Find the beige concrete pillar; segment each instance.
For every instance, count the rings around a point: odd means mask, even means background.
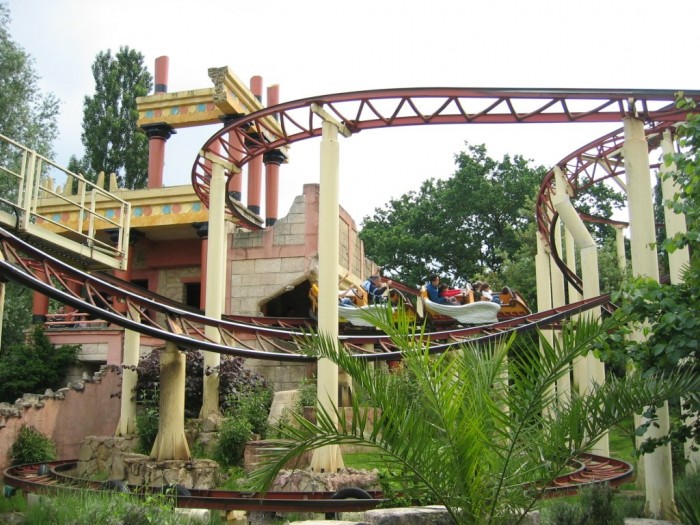
[[[623,148],[628,205],[632,271],[635,276],[646,276],[658,281],[659,277],[658,261],[656,248],[655,227],[648,149],[643,122],[635,117],[623,118],[625,141]],[[673,497],[673,479],[670,446],[664,446],[656,449],[655,453],[643,455],[646,498],[647,509],[655,518],[671,519],[674,508]],[[659,428],[652,425],[644,437],[659,437],[667,433],[669,424],[668,415],[668,408],[666,404],[657,410]],[[639,342],[647,339],[639,329],[632,337]]]
[[[689,264],[689,251],[687,246],[668,254],[669,262],[670,279],[672,284],[682,284],[682,269]],[[678,234],[685,234],[687,231],[685,215],[676,213],[671,209],[664,205],[664,215],[667,237],[671,238]],[[667,165],[663,162],[660,169],[662,176],[662,193],[664,201],[670,201],[681,190],[671,178],[664,176],[676,170],[675,164]],[[700,470],[700,451],[692,450],[693,440],[689,439],[684,445],[684,456],[687,461],[685,473],[690,474]],[[661,145],[664,156],[674,153],[672,133],[667,129],[663,134]],[[691,416],[691,419],[687,420],[686,424],[694,424],[698,416]]]
[[[684,267],[689,264],[689,254],[688,245],[669,254],[668,253],[671,284],[680,284],[682,281],[682,271]],[[671,238],[677,234],[685,234],[687,231],[685,215],[676,213],[664,204],[664,217],[667,237]],[[664,176],[676,170],[675,163],[668,166],[663,162],[660,169],[662,177],[662,195],[665,202],[673,199],[673,197],[681,191],[671,178]],[[671,132],[667,129],[663,134],[663,138],[661,143],[663,155],[671,154],[674,152]]]
[[[627,258],[626,256],[624,238],[624,226],[615,226],[616,242],[616,252],[618,267],[623,275],[626,273]]]
[[[225,195],[226,189],[225,168],[220,164],[213,161],[210,188],[207,253],[205,308],[205,316],[215,319],[221,319],[225,294],[225,258],[226,238],[225,215]],[[204,351],[203,400],[200,417],[205,418],[210,415],[219,413],[219,377],[218,368],[220,364],[220,354],[214,352]],[[216,343],[220,343],[220,334],[216,327],[205,326],[205,336]]]
[[[167,342],[160,359],[160,401],[159,430],[151,452],[150,457],[157,461],[174,460],[190,460],[191,456],[184,430],[185,384],[185,355],[179,351],[175,343]]]
[[[324,120],[320,150],[319,236],[319,288],[318,311],[318,332],[338,343],[338,316],[337,275],[339,260],[339,159],[338,129],[334,123]],[[325,358],[319,360],[317,370],[317,387],[318,403],[332,415],[338,404],[338,366]],[[333,472],[344,466],[339,446],[333,445],[314,450],[310,468],[317,472]]]
[[[539,234],[537,236],[537,251],[535,260],[536,268],[536,275],[537,307],[539,312],[550,310],[552,306],[551,270],[550,265],[551,261],[550,256],[546,249],[546,244]],[[553,344],[553,332],[550,330],[543,330],[542,333],[547,342],[551,345]],[[554,394],[554,384],[548,395]]]
[[[122,361],[121,412],[115,435],[120,436],[134,435],[136,431],[136,412],[137,408],[136,397],[136,389],[138,378],[138,374],[134,367],[138,367],[140,352],[140,333],[129,329],[125,329],[124,334],[124,353]],[[141,317],[139,310],[130,304],[128,311],[129,318],[140,323]]]
[[[555,167],[556,189],[552,202],[566,228],[572,235],[575,244],[579,249],[581,261],[582,286],[584,299],[594,298],[600,295],[597,249],[596,244],[570,201],[568,182],[560,167]],[[605,365],[590,352],[585,358],[587,370],[587,382],[579,381],[575,378],[580,393],[585,395],[596,384],[601,385],[605,383]],[[607,433],[591,447],[592,452],[604,456],[609,456],[609,441]],[[596,307],[588,311],[588,317],[593,320],[600,319],[600,308]],[[574,373],[581,370],[575,365]]]
[[[558,265],[551,259],[550,266],[551,270],[552,294],[552,307],[557,308],[565,305],[566,301],[565,294],[565,286],[564,275]],[[557,380],[557,398],[560,403],[564,403],[569,399],[571,384],[570,374],[565,374]],[[563,248],[562,243],[562,230],[560,222],[555,229],[555,243],[558,253],[561,258]],[[552,330],[552,338],[561,341],[561,330]]]

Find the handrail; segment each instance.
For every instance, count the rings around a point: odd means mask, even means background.
[[[3,190],[0,199],[0,223],[21,233],[41,238],[94,261],[93,266],[120,269],[126,269],[128,258],[130,215],[130,203],[118,197],[86,179],[82,175],[74,173],[35,151],[0,134],[0,186]],[[73,192],[73,182],[77,182],[77,193]]]

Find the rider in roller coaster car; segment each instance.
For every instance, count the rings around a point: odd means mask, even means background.
[[[362,288],[368,293],[368,302],[371,304],[381,303],[386,300],[383,296],[389,286],[378,286],[381,284],[379,275],[372,275],[362,284]],[[387,283],[390,284],[390,281]]]

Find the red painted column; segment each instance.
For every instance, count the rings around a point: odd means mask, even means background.
[[[169,57],[165,56],[156,57],[155,64],[155,78],[154,93],[167,93],[168,89],[167,90],[169,67]]]
[[[165,143],[170,136],[175,133],[172,127],[164,123],[158,123],[141,127],[143,128],[149,138],[148,187],[150,189],[163,187],[163,175],[165,151]],[[155,66],[155,94],[167,92],[169,60],[168,56],[161,56],[156,59]]]
[[[42,324],[46,322],[47,318],[49,303],[49,297],[38,292],[34,290],[33,294],[32,317],[32,324]]]
[[[263,159],[265,166],[265,222],[266,226],[270,226],[274,225],[278,217],[279,181],[279,170],[280,164],[286,161],[286,156],[279,150],[274,150],[264,154]],[[279,104],[279,85],[276,84],[268,87],[267,92],[267,106],[273,106]]]
[[[254,213],[259,215],[261,208],[262,167],[263,161],[262,157],[258,156],[248,163],[248,189],[247,208]],[[254,96],[260,101],[262,100],[262,77],[258,76],[252,76],[250,83],[250,89]]]

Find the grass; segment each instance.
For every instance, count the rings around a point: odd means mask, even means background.
[[[26,511],[27,506],[26,501],[24,497],[20,491],[14,491],[12,495],[0,497],[0,513],[5,513],[22,512]]]
[[[171,497],[159,494],[149,495],[142,499],[131,494],[102,492],[72,492],[62,494],[58,497],[41,497],[33,504],[29,505],[24,514],[24,523],[28,525],[72,525],[78,523],[91,523],[100,524],[118,523],[176,525],[189,525],[193,521],[173,508]],[[207,524],[218,525],[225,523],[215,511]]]
[[[626,461],[634,465],[638,459],[635,454],[634,431],[634,425],[632,417],[625,419],[621,425],[612,428],[609,433],[609,438],[610,456],[619,459]]]

